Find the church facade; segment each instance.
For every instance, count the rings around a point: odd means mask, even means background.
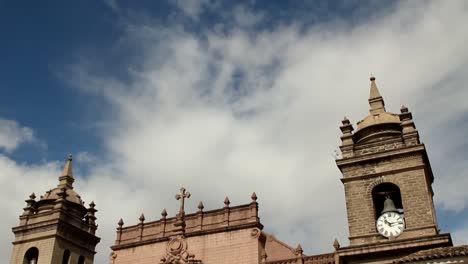
[[[338,241],[333,242],[334,251],[316,255],[305,255],[300,245],[290,246],[264,231],[258,213],[259,207],[255,192],[251,196],[251,203],[232,206],[227,196],[223,208],[205,211],[202,202],[198,206],[198,212],[185,214],[184,201],[190,198],[190,193],[182,187],[175,198],[181,203],[177,216],[169,217],[164,209],[159,220],[147,221],[142,213],[138,223],[125,224],[122,219],[118,223],[115,243],[111,246],[112,252],[109,259],[110,264],[196,264],[253,264],[262,263],[279,264],[416,263],[468,263],[468,246],[453,246],[450,234],[443,234],[439,231],[433,199],[432,183],[434,178],[425,147],[421,142],[410,112],[404,105],[398,114],[387,112],[384,101],[376,85],[375,78],[371,76],[369,103],[371,113],[354,127],[346,117],[341,123],[341,156],[336,159],[336,164],[342,175],[341,180],[344,186],[349,232],[349,245],[342,247]],[[63,263],[92,264],[98,238],[95,234],[96,230],[95,204],[91,203],[87,209],[74,189],[71,156],[67,161],[57,187],[47,192],[37,202],[33,193],[27,201],[18,226],[13,228],[15,235],[10,263],[58,264]]]

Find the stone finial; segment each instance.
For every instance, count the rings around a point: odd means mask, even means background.
[[[252,202],[256,202],[257,200],[257,196],[255,192],[253,192],[251,196]]]
[[[35,199],[36,197],[34,193],[32,193],[29,197],[29,199],[25,200],[26,204],[27,204],[25,208],[23,208],[24,212],[23,211],[23,215],[30,215],[35,213],[35,206],[36,202]]]
[[[161,213],[162,218],[166,219],[164,218],[166,218],[168,214],[165,208],[164,208]]]
[[[354,144],[353,135],[353,133],[352,133],[354,129],[349,119],[345,116],[340,127],[340,129],[343,135],[340,137],[342,141],[341,150],[341,152],[347,152],[352,151],[353,147],[348,147]]]
[[[412,113],[410,112],[406,106],[402,105],[401,109],[400,110],[399,118],[401,122],[402,131],[404,143],[408,146],[418,144],[420,143],[419,136],[418,131],[417,133],[416,127],[413,121]]]
[[[303,250],[301,245],[299,243],[295,250],[298,255],[302,255],[303,254]]]
[[[401,114],[400,112],[399,116],[400,120],[402,123],[403,129],[404,127],[403,132],[407,132],[408,130],[412,130],[411,128],[415,129],[414,122],[413,124],[412,118],[412,114],[408,109],[406,106],[402,105],[400,109]]]
[[[95,211],[96,213],[97,211],[95,208],[96,205],[93,200],[89,205],[88,212],[89,213],[93,215],[94,215]]]
[[[123,228],[122,227],[124,224],[124,222],[122,218],[121,217],[118,223],[119,228]]]
[[[203,211],[204,207],[204,205],[201,200],[198,205],[199,212]]]
[[[67,160],[60,176],[59,177],[59,183],[58,187],[62,188],[65,187],[71,189],[73,189],[73,185],[74,179],[72,165],[72,156],[73,155],[69,154]]]
[[[333,247],[336,249],[334,250],[338,250],[340,248],[340,244],[336,238],[335,239],[333,245]]]
[[[342,121],[342,125],[349,125],[350,123],[350,121],[345,115]]]
[[[407,107],[404,105],[402,105],[400,109],[401,113],[407,113],[409,111]]]
[[[69,176],[73,177],[72,163],[71,165],[71,163],[73,159],[72,154],[69,154],[67,158],[67,160],[62,172],[61,176]]]
[[[380,93],[375,83],[376,78],[375,77],[371,75],[370,79],[371,83],[371,87],[370,92],[369,99],[373,99],[376,98],[381,97]]]
[[[346,132],[342,130],[346,130],[347,133],[349,129],[349,132],[353,131],[353,130],[350,120],[345,116],[343,120],[341,121],[342,123],[341,129],[343,133]],[[343,128],[347,128],[348,129],[343,129]]]
[[[229,207],[230,203],[230,201],[228,197],[226,196],[225,200],[224,201],[225,206],[226,208]]]
[[[372,75],[370,79],[371,83],[370,92],[368,102],[369,100],[370,108],[370,113],[373,114],[377,114],[383,112],[385,112],[385,106],[384,101],[379,91],[375,82],[375,77],[373,76]]]
[[[86,219],[89,225],[90,225],[89,230],[90,233],[95,234],[95,232],[97,228],[97,226],[95,222],[97,218],[96,218],[95,214],[97,211],[95,208],[96,205],[95,204],[93,200],[89,205],[89,207],[87,210],[87,212]]]
[[[142,213],[139,218],[141,224],[142,223],[145,221],[145,217],[143,213]]]

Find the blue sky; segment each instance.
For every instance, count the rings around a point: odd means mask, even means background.
[[[1,66],[1,89],[6,91],[0,100],[0,110],[4,118],[14,120],[33,128],[37,137],[47,142],[47,151],[40,148],[19,149],[11,155],[17,159],[33,163],[38,157],[58,160],[71,150],[78,151],[101,151],[102,144],[99,135],[99,129],[94,124],[107,118],[101,113],[105,101],[70,88],[63,73],[77,61],[100,58],[93,62],[93,70],[125,79],[128,63],[135,62],[141,55],[138,50],[117,48],[115,43],[120,41],[127,21],[144,25],[150,23],[164,27],[176,23],[182,25],[185,30],[197,33],[203,38],[203,30],[212,30],[216,25],[223,24],[226,31],[235,30],[237,25],[232,24],[219,10],[227,13],[237,6],[244,6],[267,17],[253,28],[258,29],[272,29],[282,24],[296,23],[305,28],[331,21],[343,21],[357,23],[385,8],[392,8],[391,2],[384,5],[371,0],[364,5],[358,1],[306,1],[302,2],[274,1],[253,1],[217,3],[216,10],[206,9],[196,20],[186,14],[175,5],[165,1],[142,1],[127,3],[118,3],[113,1],[75,2],[50,1],[29,3],[21,1],[0,1],[0,26],[4,36],[0,46],[2,61]],[[254,29],[249,33],[256,34]]]
[[[440,228],[455,235],[455,242],[467,243],[468,195],[459,188],[467,183],[466,140],[468,105],[463,98],[467,96],[468,51],[465,45],[468,33],[461,25],[468,23],[468,6],[462,1],[441,2],[433,1],[404,2],[394,1],[311,1],[129,1],[108,0],[104,1],[44,1],[38,2],[0,1],[0,125],[0,183],[17,186],[1,195],[17,202],[0,204],[2,210],[8,212],[8,221],[2,224],[0,234],[11,239],[10,227],[16,224],[25,197],[32,191],[40,193],[55,185],[56,177],[68,152],[75,155],[78,190],[87,201],[95,200],[98,206],[101,242],[97,259],[103,262],[113,239],[114,224],[120,217],[137,219],[142,210],[149,219],[156,219],[164,206],[174,213],[173,193],[183,184],[210,209],[217,208],[228,194],[233,205],[246,202],[252,191],[258,192],[264,226],[289,244],[302,243],[307,254],[328,251],[335,237],[346,245],[346,221],[343,191],[331,153],[340,144],[338,127],[344,114],[354,123],[367,116],[368,76],[374,74],[389,111],[398,112],[401,104],[407,105],[413,114],[422,139],[426,143],[435,177],[434,190]],[[314,204],[304,211],[299,205],[309,191],[312,199],[331,194],[328,209]],[[122,204],[121,212],[106,212],[117,200]],[[5,241],[0,256],[8,256],[10,248]],[[277,217],[278,211],[290,209],[289,214]],[[109,195],[105,198],[101,193],[104,188]],[[156,199],[149,204],[148,197]]]

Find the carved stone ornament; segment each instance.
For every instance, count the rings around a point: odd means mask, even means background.
[[[117,254],[115,252],[111,252],[110,257],[109,255],[110,261],[110,263],[113,264],[115,263],[115,259],[117,258]]]
[[[202,263],[201,260],[195,260],[195,255],[188,253],[187,248],[187,243],[183,236],[178,236],[174,237],[168,242],[166,250],[166,256],[160,259],[160,264],[191,264]]]
[[[261,233],[260,229],[256,228],[255,228],[251,230],[251,234],[250,235],[254,238],[259,238],[259,237]]]

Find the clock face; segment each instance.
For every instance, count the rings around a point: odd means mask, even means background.
[[[403,231],[405,227],[405,223],[403,218],[399,213],[395,212],[385,212],[377,219],[376,226],[379,233],[383,236],[388,238],[391,237],[396,237],[400,235]]]

